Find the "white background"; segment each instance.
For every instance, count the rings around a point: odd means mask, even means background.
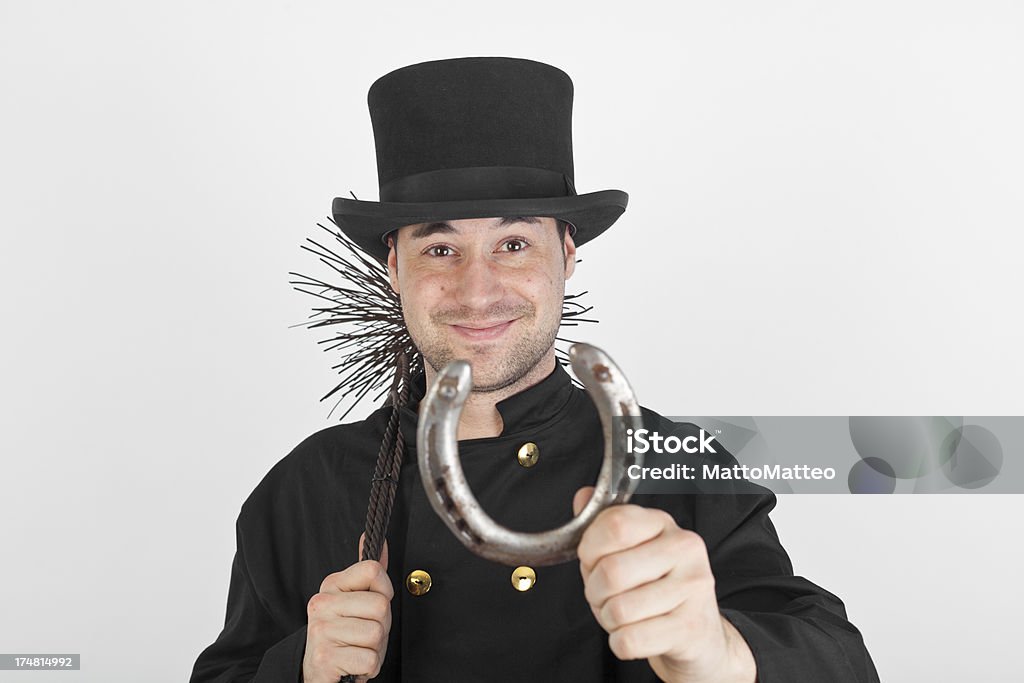
[[[376,198],[376,173],[365,91],[376,77],[405,64],[454,56],[517,55],[557,64],[575,79],[576,186],[583,192],[617,187],[630,193],[630,209],[608,233],[585,248],[572,289],[588,289],[601,323],[584,334],[614,354],[645,404],[666,415],[1023,415],[1022,240],[1024,11],[1013,2],[480,3],[36,2],[0,3],[0,276],[2,283],[0,652],[81,652],[81,673],[0,674],[3,681],[181,681],[222,627],[238,506],[270,467],[305,436],[336,421],[318,399],[334,385],[333,358],[314,342],[325,335],[302,328],[314,299],[290,289],[288,272],[330,276],[300,244],[320,231],[336,195]],[[797,571],[842,596],[885,681],[1008,681],[1018,676],[1022,508],[1020,496],[782,497],[774,518]]]

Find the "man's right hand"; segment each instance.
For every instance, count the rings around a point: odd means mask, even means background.
[[[328,575],[321,584],[320,591],[311,598],[307,606],[308,626],[302,674],[304,683],[337,683],[346,674],[358,675],[357,681],[365,681],[377,675],[384,660],[391,626],[391,613],[390,602],[395,593],[387,572],[388,550],[386,540],[380,562],[369,560],[358,562],[341,571]],[[361,556],[364,537],[359,540],[359,555]]]

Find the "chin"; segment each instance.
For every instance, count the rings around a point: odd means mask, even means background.
[[[486,393],[500,390],[512,385],[522,377],[497,372],[480,375],[474,372],[473,383],[473,392]]]
[[[511,385],[523,377],[532,368],[524,368],[512,360],[516,356],[505,349],[498,349],[488,348],[483,350],[471,349],[457,349],[451,354],[439,359],[440,367],[434,367],[439,373],[451,360],[463,360],[469,363],[472,371],[473,392],[486,392],[499,390]]]
[[[554,341],[556,329],[550,335],[544,335],[544,341],[535,331],[481,343],[473,343],[448,335],[437,335],[432,338],[436,343],[420,346],[421,351],[426,348],[425,359],[438,373],[450,362],[457,359],[466,361],[471,365],[474,391],[484,392],[500,390],[513,384],[525,377],[544,360]],[[550,336],[550,342],[544,342]]]

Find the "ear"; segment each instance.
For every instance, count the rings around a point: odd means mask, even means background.
[[[400,295],[400,290],[397,269],[397,250],[393,236],[388,236],[387,240],[389,248],[387,262],[387,266],[390,283],[392,288],[395,293]]]
[[[576,247],[573,239],[570,234],[570,230],[567,229],[564,236],[565,270],[565,279],[568,280],[574,272],[576,261]]]

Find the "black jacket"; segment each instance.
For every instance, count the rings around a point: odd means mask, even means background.
[[[395,587],[390,639],[379,681],[657,681],[646,660],[619,662],[609,650],[606,635],[587,606],[577,560],[536,570],[536,586],[522,593],[512,588],[511,568],[479,558],[464,548],[431,509],[418,476],[415,447],[416,408],[425,388],[420,375],[401,420],[407,448],[389,533],[389,574]],[[389,410],[382,407],[364,421],[325,428],[302,441],[270,471],[243,504],[236,525],[237,547],[232,566],[224,628],[215,641],[197,657],[191,683],[245,681],[294,683],[301,680],[307,604],[326,576],[357,561],[357,543],[364,526],[370,482]],[[760,683],[830,683],[878,681],[878,677],[858,630],[847,620],[843,604],[835,595],[796,575],[768,516],[776,501],[770,490],[753,495],[635,494],[631,503],[668,510],[680,526],[699,532],[707,545],[722,614],[738,628],[754,652]],[[477,498],[495,521],[519,531],[542,531],[562,524],[572,518],[571,501],[577,488],[595,483],[603,455],[603,437],[597,412],[586,393],[572,385],[568,374],[558,367],[543,382],[497,404],[505,426],[500,436],[459,442],[463,468]],[[677,424],[645,410],[646,425],[664,434],[697,433],[695,425]],[[428,593],[415,597],[404,587],[407,575],[418,568],[429,573],[433,582]],[[539,461],[528,469],[519,464],[515,453],[527,440],[539,446]]]

